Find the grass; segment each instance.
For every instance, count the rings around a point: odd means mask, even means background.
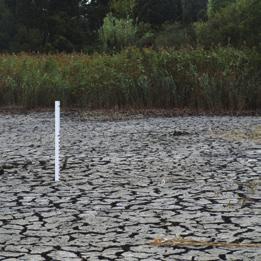
[[[249,141],[257,143],[261,143],[261,125],[258,125],[249,130],[243,130],[237,129],[220,133],[213,133],[210,135],[214,138],[220,138],[231,141]]]
[[[176,108],[196,111],[223,112],[257,111],[261,109],[261,74],[260,70],[261,62],[260,55],[253,50],[240,51],[232,48],[220,48],[208,51],[199,49],[195,50],[190,49],[182,50],[163,49],[159,50],[130,48],[116,54],[95,54],[91,55],[79,54],[40,55],[36,54],[0,55],[0,106],[19,106],[25,108],[44,108],[53,107],[54,100],[61,99],[63,107],[75,107],[87,109],[149,109],[153,108],[170,109]]]
[[[195,247],[213,247],[232,248],[240,249],[251,248],[261,248],[261,243],[238,243],[218,242],[212,242],[196,240],[184,239],[180,238],[176,239],[161,239],[159,238],[152,241],[151,244],[162,247],[170,246],[171,247],[176,246]]]

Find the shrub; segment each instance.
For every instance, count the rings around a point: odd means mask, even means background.
[[[208,10],[207,10],[209,18],[210,17],[214,15],[214,14],[221,11],[221,9],[226,7],[231,4],[235,2],[237,0],[208,0]]]
[[[103,26],[102,27],[99,32],[100,38],[103,44],[104,48],[104,50],[119,50],[123,48],[131,45],[134,44],[136,36],[137,31],[137,27],[133,22],[133,20],[129,18],[123,19],[119,19],[114,17],[110,14],[105,17]]]
[[[174,24],[166,24],[162,26],[162,30],[157,34],[154,41],[154,45],[159,48],[159,47],[163,47],[167,48],[171,47],[178,48],[192,46],[195,44],[195,34],[194,29],[192,26],[188,25],[184,25],[180,23],[176,23]]]
[[[246,46],[251,47],[261,47],[260,43],[261,41],[261,0],[236,0],[235,2],[223,8],[218,12],[212,13],[208,20],[205,24],[201,22],[196,24],[196,29],[199,43],[204,46],[208,47],[211,46],[216,46],[219,44],[224,46],[226,45],[230,45],[241,48]]]

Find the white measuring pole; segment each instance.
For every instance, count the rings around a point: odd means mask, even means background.
[[[56,101],[55,104],[55,182],[58,182],[60,178],[60,101]]]

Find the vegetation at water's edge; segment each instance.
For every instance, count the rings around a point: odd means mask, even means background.
[[[62,0],[26,0],[20,1],[0,0],[0,106],[21,106],[26,108],[47,107],[53,106],[54,100],[61,99],[64,106],[105,109],[110,108],[128,109],[133,108],[171,108],[216,111],[228,111],[259,110],[261,106],[260,94],[261,90],[261,0]]]
[[[64,106],[72,106],[84,108],[117,108],[121,109],[136,108],[187,108],[195,110],[222,111],[237,111],[261,109],[261,55],[253,50],[239,50],[231,48],[219,48],[207,51],[202,49],[188,49],[184,50],[164,49],[160,50],[129,48],[115,54],[95,54],[91,55],[77,54],[35,55],[24,54],[14,55],[0,55],[0,105],[14,105],[28,108],[43,107],[52,107],[55,99],[60,99]]]
[[[225,46],[230,45],[237,48],[246,47],[261,48],[261,0],[137,0],[33,0],[16,1],[12,0],[0,0],[0,52],[39,52],[43,53],[70,52],[80,51],[89,53],[103,51],[115,52],[128,46],[161,48],[166,47],[172,47],[177,48],[187,46],[192,46],[196,48],[200,45],[208,48],[219,45]]]

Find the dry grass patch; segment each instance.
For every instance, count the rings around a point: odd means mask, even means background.
[[[220,133],[211,133],[211,137],[214,138],[220,138],[231,141],[250,141],[254,142],[258,144],[261,144],[261,125],[257,125],[250,130],[241,130],[237,129]]]
[[[156,238],[158,239],[154,239],[151,243],[152,244],[159,247],[169,247],[176,246],[195,247],[214,247],[233,248],[241,249],[250,248],[261,248],[261,243],[237,243],[217,242],[212,242],[197,240],[193,240],[180,238],[174,239],[164,239]]]

